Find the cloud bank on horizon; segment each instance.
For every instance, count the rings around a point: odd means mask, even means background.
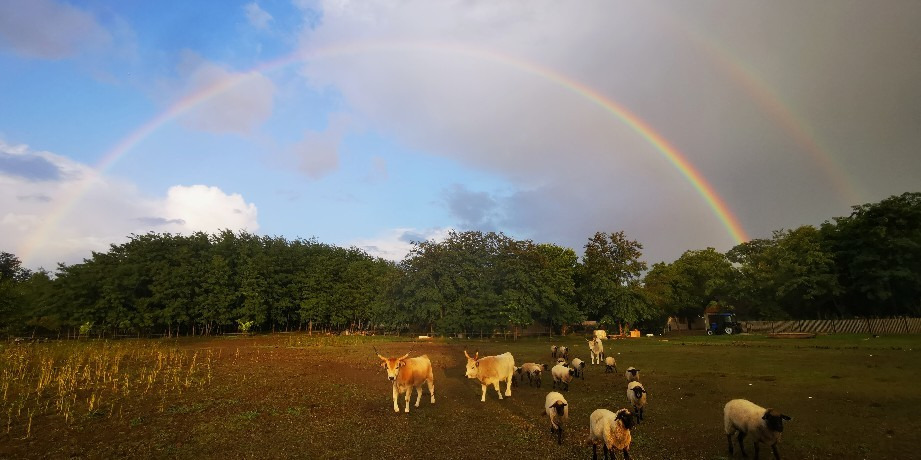
[[[849,212],[849,206],[916,189],[921,185],[921,113],[921,5],[894,1],[878,3],[832,1],[749,3],[714,0],[692,6],[682,2],[458,2],[406,1],[402,2],[300,1],[197,2],[170,10],[142,5],[111,6],[41,0],[0,4],[0,65],[9,70],[0,79],[6,109],[0,112],[0,250],[16,253],[30,266],[73,263],[134,233],[212,231],[229,228],[357,246],[372,254],[399,261],[415,239],[443,238],[448,229],[494,231],[580,249],[594,231],[621,231],[644,244],[647,261],[672,260],[685,250],[709,247],[727,250],[737,242],[678,160],[697,170],[751,237],[767,237],[772,230],[817,223]],[[670,159],[654,139],[666,139],[678,156]]]

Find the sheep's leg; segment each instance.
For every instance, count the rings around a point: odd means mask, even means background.
[[[423,391],[423,385],[420,383],[416,388],[417,395],[417,399],[415,405],[415,407],[419,407],[420,405],[421,400]]]
[[[759,458],[759,446],[760,442],[755,437],[754,448],[754,458],[757,459]]]
[[[780,458],[779,451],[778,451],[776,443],[771,446],[774,456],[775,460],[780,460]]]
[[[558,445],[561,445],[562,443],[563,434],[563,430],[562,426],[561,426],[557,428],[558,440]]]
[[[394,411],[398,413],[399,411],[398,400],[399,394],[398,389],[396,384],[395,383],[392,387],[393,393],[393,407]]]
[[[482,395],[481,402],[485,402],[486,401],[486,397],[487,385],[485,384],[481,384],[482,388]]]
[[[405,412],[408,413],[410,412],[410,408],[411,396],[413,388],[413,386],[408,386],[405,390]],[[417,406],[418,408],[418,403]]]
[[[433,378],[429,378],[426,382],[427,382],[428,389],[431,397],[430,399],[430,403],[433,404],[435,403],[434,386]]]
[[[610,456],[608,446],[607,448],[607,443],[604,443],[603,446],[603,459],[605,460],[609,460]]]
[[[623,449],[622,454],[623,454],[624,460],[630,460],[630,457],[627,449]]]
[[[743,441],[745,436],[745,432],[740,430],[737,438],[741,453],[743,457],[747,457],[747,454],[745,453]],[[756,447],[757,449],[757,445],[756,443]]]
[[[594,444],[592,445],[593,449],[593,454],[592,458],[593,460],[597,460],[597,444]]]
[[[501,381],[497,380],[492,384],[494,385],[494,389],[497,391],[498,397],[500,400],[504,398],[503,397],[500,387],[500,382]]]

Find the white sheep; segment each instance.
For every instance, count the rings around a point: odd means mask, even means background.
[[[561,355],[565,360],[569,360],[569,347],[564,346],[560,346],[559,348],[559,352]]]
[[[541,387],[542,372],[544,368],[544,365],[535,363],[523,363],[521,367],[522,381],[525,374],[529,381],[529,386],[536,383],[536,387]]]
[[[568,403],[561,393],[553,391],[548,393],[545,399],[545,411],[550,420],[551,426],[551,433],[556,433],[558,437],[558,444],[562,444],[563,430],[563,423],[568,420],[569,412]]]
[[[638,381],[639,379],[639,372],[641,371],[631,366],[626,370],[625,375],[626,378],[628,382],[633,381]]]
[[[553,367],[551,371],[553,378],[553,388],[556,389],[558,382],[563,391],[568,391],[570,383],[574,377],[575,373],[575,370],[561,363]]]
[[[574,358],[571,363],[572,364],[572,368],[576,370],[575,377],[580,377],[584,380],[585,365],[586,365],[584,361],[578,358]]]
[[[606,369],[605,373],[613,372],[617,372],[616,363],[616,361],[614,357],[606,357],[605,360]]]
[[[733,448],[731,436],[738,431],[738,444],[743,456],[746,456],[743,440],[747,434],[753,434],[754,440],[755,459],[759,456],[759,443],[764,443],[771,446],[775,459],[779,460],[780,456],[776,446],[781,438],[783,430],[783,420],[792,420],[790,417],[770,408],[765,408],[744,399],[735,399],[728,402],[724,408],[724,428],[727,439],[729,452],[732,456]]]
[[[642,384],[638,381],[628,382],[626,393],[628,399],[633,406],[635,414],[637,418],[637,424],[643,420],[644,408],[647,403],[647,393]]]
[[[590,425],[589,440],[593,448],[593,460],[597,460],[597,444],[603,444],[603,456],[606,460],[610,454],[613,459],[615,450],[621,450],[625,460],[629,460],[629,450],[632,439],[631,430],[634,426],[634,416],[626,409],[620,409],[615,413],[605,409],[596,409],[590,416]]]
[[[553,359],[556,359],[558,356],[559,347],[556,345],[552,345],[551,348],[551,354]]]
[[[556,364],[564,364],[564,366],[567,362],[568,361],[564,358],[560,357],[556,359]]]

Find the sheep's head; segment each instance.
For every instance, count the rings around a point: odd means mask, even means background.
[[[640,369],[630,368],[626,371],[630,373],[631,373],[632,376],[636,377]]]
[[[637,385],[632,388],[632,390],[634,393],[636,399],[640,399],[644,393],[647,393],[645,389],[641,386]]]
[[[556,364],[565,364],[566,362],[567,361],[563,358],[558,358],[556,362],[558,363]]]
[[[558,400],[551,405],[555,410],[555,411],[558,416],[562,416],[564,415],[564,411],[567,404],[564,400]]]
[[[574,376],[576,372],[577,371],[573,368],[569,368],[568,371],[570,376]]]
[[[409,353],[397,358],[388,358],[379,354],[377,355],[382,361],[381,366],[387,370],[388,378],[391,382],[396,380],[401,368],[406,365],[406,360],[410,354]]]
[[[783,420],[791,420],[791,417],[783,414],[778,411],[768,408],[762,418],[765,422],[767,427],[772,431],[780,433],[784,432],[783,431]]]
[[[628,430],[632,429],[635,425],[635,419],[633,414],[624,408],[623,410],[619,411],[616,416],[616,420],[620,420],[623,424],[624,428]]]
[[[479,364],[477,360],[478,360],[478,350],[474,356],[470,356],[465,350],[464,352],[467,359],[466,368],[466,376],[472,379],[477,378],[478,374],[478,368]]]
[[[558,351],[558,346],[554,345],[551,346],[551,351],[555,353],[556,352]]]

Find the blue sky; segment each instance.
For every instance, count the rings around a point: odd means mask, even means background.
[[[768,5],[714,0],[689,10],[682,2],[497,2],[205,1],[185,2],[14,0],[0,3],[0,248],[16,254],[31,268],[76,262],[134,233],[212,231],[227,228],[362,247],[371,254],[400,260],[413,238],[442,238],[450,229],[494,231],[580,249],[594,231],[621,231],[644,244],[647,261],[672,260],[688,249],[730,249],[736,242],[690,182],[637,132],[571,89],[511,62],[563,76],[623,106],[675,146],[717,192],[751,237],[847,214],[852,201],[834,187],[846,182],[864,203],[920,188],[919,119],[921,68],[921,7],[904,2],[772,2]],[[186,98],[227,81],[238,83],[161,124],[105,170],[96,166],[127,137]],[[738,80],[744,68],[786,112],[786,121],[751,92],[752,82]],[[789,127],[794,116],[800,133],[809,133],[836,167],[825,167]],[[270,64],[295,53],[304,57],[281,66]]]

